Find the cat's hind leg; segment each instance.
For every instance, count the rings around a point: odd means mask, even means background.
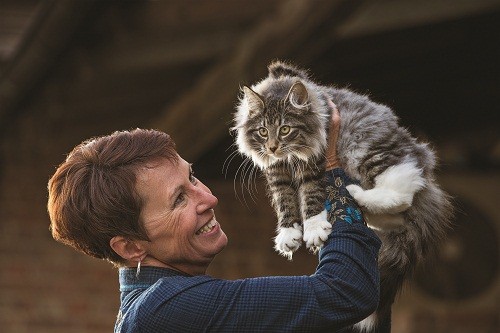
[[[377,321],[377,317],[375,312],[353,326],[360,332],[369,332],[373,330],[373,329],[376,325]]]
[[[414,162],[410,161],[390,167],[375,178],[375,185],[372,189],[366,190],[357,185],[348,185],[346,188],[357,202],[370,213],[379,214],[385,213],[392,214],[403,212],[411,206],[413,199],[415,193],[422,189],[425,185],[425,181],[422,175],[422,171],[418,168]]]
[[[386,230],[390,230],[398,228],[404,225],[405,221],[404,215],[400,213],[398,214],[386,214],[388,213],[380,214],[374,214],[364,211],[364,217],[367,224],[370,228],[383,231]]]

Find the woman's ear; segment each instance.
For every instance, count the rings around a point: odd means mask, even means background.
[[[128,261],[138,262],[142,260],[145,256],[146,252],[144,248],[137,242],[133,241],[122,236],[114,236],[110,241],[110,247],[120,256]]]

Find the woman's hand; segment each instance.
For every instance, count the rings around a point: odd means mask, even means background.
[[[328,100],[328,104],[332,109],[332,115],[329,133],[329,137],[328,142],[326,156],[326,171],[333,169],[340,166],[337,156],[336,147],[339,134],[340,126],[340,115],[336,106],[331,100]]]

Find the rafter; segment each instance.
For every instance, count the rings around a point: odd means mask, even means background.
[[[8,116],[15,108],[19,102],[25,98],[54,63],[61,51],[66,47],[73,33],[94,3],[93,1],[75,1],[56,0],[46,2],[40,11],[40,15],[31,28],[18,52],[7,65],[0,78],[0,126],[5,126]]]
[[[269,14],[257,25],[241,37],[241,41],[229,55],[221,58],[219,62],[198,78],[192,88],[168,106],[160,116],[151,122],[151,126],[165,131],[173,137],[182,155],[189,159],[194,160],[204,151],[227,134],[235,102],[237,101],[238,88],[240,84],[252,81],[263,74],[266,66],[272,59],[288,57],[290,52],[306,42],[312,32],[327,23],[329,27],[335,25],[335,21],[329,21],[337,9],[350,1],[323,1],[289,0],[281,5],[278,11]]]

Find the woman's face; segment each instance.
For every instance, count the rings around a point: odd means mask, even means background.
[[[140,219],[144,224],[150,242],[140,242],[146,249],[147,257],[142,261],[142,265],[169,267],[193,275],[204,274],[214,256],[220,252],[227,245],[227,237],[216,220],[213,208],[217,205],[218,200],[207,187],[193,176],[190,164],[179,157],[177,163],[166,160],[154,163],[142,168],[138,173],[136,188],[143,202]]]

